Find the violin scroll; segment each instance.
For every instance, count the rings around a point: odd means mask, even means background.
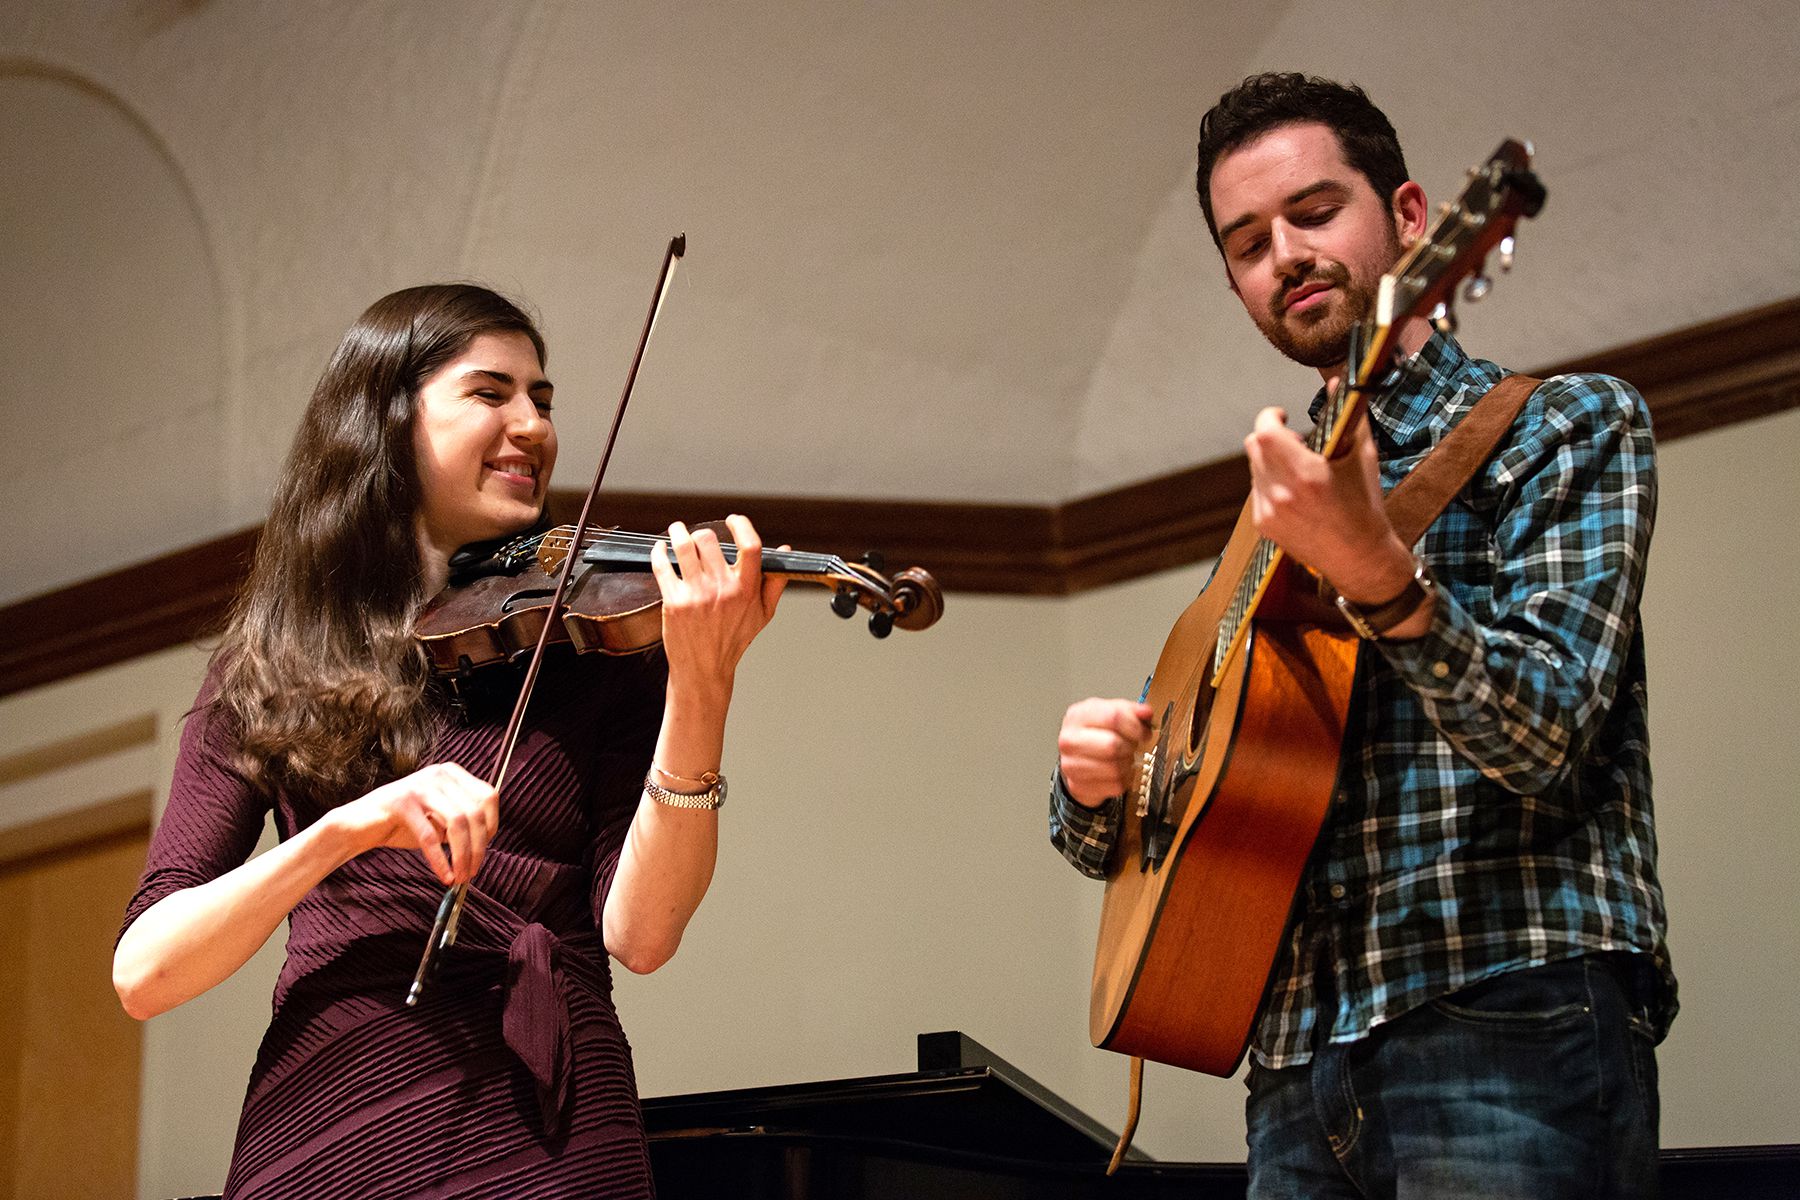
[[[849,564],[836,560],[843,573],[820,581],[835,584],[830,608],[840,617],[847,619],[855,614],[859,607],[870,609],[869,630],[877,638],[886,638],[895,627],[910,631],[922,630],[935,623],[943,613],[942,591],[932,576],[920,567],[908,568],[889,578],[882,574],[885,564],[877,552],[866,553],[861,564]],[[794,579],[802,576],[789,572],[781,572]],[[766,566],[770,552],[765,551]]]
[[[895,623],[900,628],[911,631],[924,630],[941,618],[943,611],[943,599],[941,589],[933,577],[922,568],[906,568],[894,576],[891,589],[896,612]]]

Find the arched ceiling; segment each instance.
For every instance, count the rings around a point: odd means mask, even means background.
[[[1800,10],[1785,0],[1749,0],[1702,24],[1674,0],[1576,5],[1535,0],[1502,8],[1366,2],[1330,6],[1178,0],[724,4],[533,3],[0,0],[0,100],[14,173],[0,185],[8,279],[72,246],[54,297],[13,289],[4,402],[16,428],[68,352],[52,333],[87,320],[80,406],[92,468],[56,463],[9,474],[7,523],[17,542],[66,541],[54,562],[8,563],[0,599],[19,597],[256,522],[312,380],[343,327],[377,294],[428,278],[479,277],[527,297],[545,317],[565,445],[563,485],[580,484],[599,448],[667,237],[685,230],[691,250],[658,332],[610,478],[627,489],[1049,504],[1234,453],[1256,407],[1305,402],[1309,378],[1262,346],[1225,288],[1192,197],[1192,130],[1212,98],[1249,70],[1291,66],[1362,81],[1400,127],[1415,176],[1438,198],[1505,134],[1533,137],[1552,201],[1523,244],[1520,268],[1466,324],[1472,348],[1525,368],[1795,294],[1800,202],[1786,180],[1800,154],[1800,87],[1790,69]],[[132,512],[129,539],[69,540],[61,532],[99,496]],[[133,381],[149,345],[180,363],[180,396],[149,401]],[[105,294],[110,263],[154,262],[158,287]],[[85,107],[21,81],[51,76],[90,99]]]

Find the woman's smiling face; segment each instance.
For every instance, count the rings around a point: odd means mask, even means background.
[[[422,550],[447,557],[465,544],[506,536],[532,525],[541,512],[557,454],[557,438],[550,416],[553,390],[531,341],[524,333],[506,331],[477,334],[468,345],[420,386],[413,432],[420,501],[416,522]]]

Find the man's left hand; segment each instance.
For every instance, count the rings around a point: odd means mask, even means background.
[[[1349,434],[1349,446],[1341,456],[1329,459],[1311,450],[1299,435],[1287,427],[1284,411],[1271,407],[1261,411],[1244,445],[1252,473],[1251,511],[1258,533],[1276,543],[1287,554],[1317,572],[1353,604],[1376,605],[1392,599],[1405,589],[1414,569],[1410,549],[1403,544],[1388,519],[1383,504],[1376,448],[1366,417],[1357,417]]]

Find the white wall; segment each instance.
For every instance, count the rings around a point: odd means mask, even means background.
[[[1800,1020],[1800,907],[1792,898],[1795,863],[1800,860],[1800,806],[1796,806],[1800,719],[1800,646],[1792,635],[1800,577],[1791,532],[1800,521],[1800,410],[1678,442],[1662,451],[1659,514],[1645,601],[1653,764],[1661,867],[1671,919],[1670,944],[1683,1007],[1661,1057],[1667,1145],[1746,1144],[1800,1141],[1789,1032]]]

